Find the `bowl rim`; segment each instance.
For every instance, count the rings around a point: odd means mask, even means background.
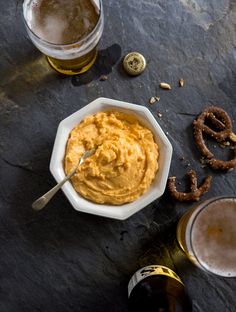
[[[100,111],[112,110],[112,108],[133,113],[137,116],[140,121],[148,126],[156,137],[161,140],[158,145],[160,154],[160,142],[163,149],[161,153],[165,155],[164,165],[161,169],[162,174],[160,178],[160,184],[155,192],[149,190],[136,200],[130,203],[119,205],[103,205],[94,203],[84,198],[77,193],[69,181],[63,185],[62,190],[65,195],[75,210],[101,216],[115,219],[124,220],[145,207],[158,198],[164,193],[170,168],[173,149],[171,143],[153,115],[147,107],[122,101],[101,97],[91,102],[67,117],[60,122],[57,130],[52,152],[50,163],[50,171],[57,182],[60,182],[65,176],[63,166],[63,162],[65,151],[65,147],[68,139],[68,135],[75,125],[82,121],[87,116]],[[62,139],[64,143],[62,145]]]

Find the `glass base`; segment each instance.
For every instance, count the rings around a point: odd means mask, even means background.
[[[97,56],[98,53],[96,48],[94,49],[84,56],[75,59],[69,60],[61,60],[57,59],[47,56],[47,60],[50,66],[56,71],[61,74],[68,75],[75,75],[84,73],[90,69],[92,67],[96,60]]]

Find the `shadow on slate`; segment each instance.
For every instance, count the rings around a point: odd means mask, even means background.
[[[108,49],[101,50],[98,52],[98,56],[97,60],[91,69],[87,72],[81,75],[77,75],[72,77],[72,84],[77,87],[78,86],[84,85],[98,79],[102,75],[107,75],[111,73],[112,71],[113,66],[117,63],[121,56],[121,48],[118,44],[114,44],[107,48]]]

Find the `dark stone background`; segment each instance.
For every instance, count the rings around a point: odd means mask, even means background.
[[[192,266],[179,249],[175,239],[175,228],[179,217],[193,204],[177,204],[166,195],[123,222],[76,212],[60,192],[45,209],[38,213],[31,210],[32,201],[53,186],[55,182],[49,172],[49,162],[58,123],[64,118],[100,96],[122,100],[147,106],[168,135],[174,149],[171,173],[182,179],[190,163],[191,167],[196,169],[200,179],[210,173],[214,176],[212,188],[203,198],[209,198],[216,195],[235,195],[235,170],[227,173],[213,173],[209,168],[202,169],[199,162],[200,156],[193,142],[191,122],[208,104],[216,104],[227,110],[233,120],[236,116],[236,0],[128,0],[104,0],[106,25],[100,47],[102,51],[95,67],[87,74],[81,77],[65,77],[55,74],[47,65],[46,61],[34,47],[27,36],[22,20],[21,1],[1,0],[0,19],[0,183],[0,312],[29,312],[36,311],[48,312],[95,311],[127,311],[127,284],[134,271],[143,265],[163,263],[175,270],[185,282],[194,305],[194,311],[236,312],[236,279],[224,279],[207,274]],[[145,55],[148,65],[146,71],[136,79],[124,75],[120,62],[126,52],[137,50]],[[161,91],[158,86],[161,81],[172,83],[172,91]],[[161,97],[160,102],[153,105],[148,104],[149,97],[156,95]],[[182,77],[187,81],[184,88],[178,88],[178,80]],[[98,79],[101,74],[108,74],[108,80],[103,82]],[[226,150],[219,149],[217,153],[226,154]],[[157,109],[164,115],[158,119]],[[186,157],[181,161],[180,156]]]

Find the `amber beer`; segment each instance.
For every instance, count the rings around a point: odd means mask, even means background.
[[[181,218],[177,227],[177,238],[181,247],[192,262],[203,270],[225,277],[236,277],[236,197],[218,197],[206,201],[198,205],[188,212]]]
[[[102,4],[101,0],[25,0],[23,6],[23,12],[26,25],[27,31],[32,41],[39,50],[46,55],[49,63],[55,70],[63,74],[72,75],[82,73],[88,70],[95,62],[97,54],[97,46],[102,34],[104,21],[103,20]]]
[[[139,311],[148,312],[192,312],[192,307],[191,302],[185,290],[184,284],[176,273],[167,267],[160,265],[149,265],[138,270],[131,279],[128,286],[128,296],[129,312],[135,312]]]

